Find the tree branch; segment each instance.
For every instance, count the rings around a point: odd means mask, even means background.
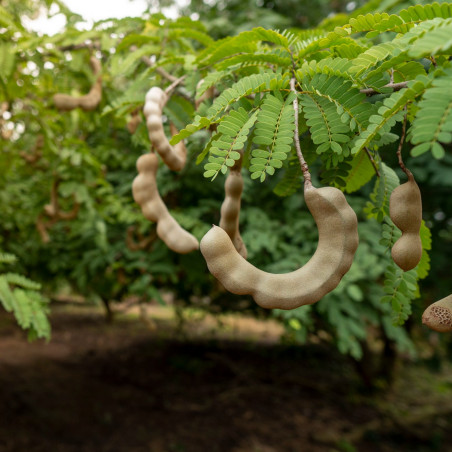
[[[394,91],[398,91],[402,89],[407,87],[407,83],[406,81],[404,82],[394,83],[390,83],[384,86],[383,88],[389,88],[393,90]],[[367,95],[368,96],[376,95],[377,94],[381,94],[380,92],[372,88],[367,88],[363,89],[360,89],[360,92]]]

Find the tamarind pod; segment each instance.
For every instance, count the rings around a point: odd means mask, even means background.
[[[141,121],[142,120],[140,115],[139,114],[139,110],[137,109],[132,112],[132,116],[131,118],[127,124],[127,128],[129,132],[129,133],[134,134],[136,131]]]
[[[96,109],[100,103],[102,96],[102,86],[101,81],[99,78],[90,90],[89,93],[78,98],[79,100],[79,106],[85,111],[92,111]]]
[[[224,286],[230,292],[240,295],[251,294],[258,305],[264,308],[293,309],[303,305],[313,304],[336,287],[345,273],[350,269],[359,241],[357,229],[357,217],[340,190],[333,187],[325,187],[318,189],[308,186],[305,190],[305,200],[308,208],[313,216],[319,231],[319,239],[316,251],[308,263],[294,272],[283,274],[272,274],[258,269],[244,259],[235,249],[227,233],[221,228],[215,226],[201,239],[200,248],[210,271]]]
[[[157,223],[157,234],[166,244],[172,250],[181,254],[185,254],[200,248],[197,239],[191,234],[182,228],[171,215],[159,194],[156,180],[156,176],[158,168],[158,159],[157,155],[152,153],[140,156],[137,162],[137,169],[139,174],[135,178],[132,185],[132,190],[134,199],[141,207],[143,215],[149,220]]]
[[[179,171],[185,166],[186,160],[186,148],[182,141],[174,146],[171,146],[165,134],[162,119],[162,110],[168,99],[167,94],[158,87],[152,87],[146,95],[143,111],[146,118],[146,122],[149,138],[151,143],[159,154],[166,165],[173,171]],[[171,124],[170,125],[172,134],[177,133],[177,129]]]
[[[440,332],[452,332],[452,294],[444,298],[431,304],[424,312],[422,316],[422,323],[430,328],[435,331]]]
[[[231,170],[228,175],[225,182],[225,198],[221,207],[221,216],[219,225],[228,235],[231,239],[234,246],[241,256],[245,259],[247,258],[247,249],[240,235],[239,228],[239,219],[241,203],[241,196],[243,189],[243,179],[240,171],[235,171]]]
[[[58,211],[57,214],[57,219],[66,221],[74,219],[78,216],[78,213],[80,209],[80,204],[77,202],[75,202],[73,207],[71,211],[66,212],[62,211]]]
[[[79,105],[79,101],[77,97],[74,97],[66,94],[60,93],[58,93],[53,96],[53,102],[56,108],[61,111],[69,111],[74,109],[78,107]]]
[[[94,75],[99,75],[101,72],[102,68],[100,60],[95,57],[96,56],[91,56],[90,59],[90,64]]]
[[[51,203],[44,205],[43,209],[47,216],[51,217],[52,218],[56,216],[57,214],[57,210],[55,206]]]
[[[101,64],[99,60],[92,55],[90,59],[90,64],[94,74],[98,76],[95,82],[87,94],[77,97],[61,93],[58,93],[53,96],[53,102],[56,108],[61,111],[69,111],[79,107],[86,111],[92,111],[96,109],[101,102],[102,94],[102,78],[100,74],[101,72]]]
[[[422,255],[422,243],[419,235],[422,219],[422,203],[420,190],[411,172],[408,172],[408,181],[395,188],[391,194],[389,203],[390,217],[394,224],[402,231],[402,235],[396,242],[392,248],[391,253],[392,258],[397,265],[404,271],[408,271],[416,267],[420,260]]]
[[[45,244],[49,243],[50,241],[50,237],[47,230],[47,226],[45,222],[43,220],[41,215],[39,215],[36,221],[36,228],[41,238],[41,241]]]

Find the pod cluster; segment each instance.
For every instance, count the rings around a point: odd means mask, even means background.
[[[186,254],[199,248],[198,240],[191,234],[182,228],[169,212],[159,193],[156,178],[159,165],[158,156],[154,153],[148,153],[139,157],[136,164],[138,174],[133,181],[132,190],[135,202],[140,205],[143,215],[149,220],[157,223],[157,234],[171,250],[181,254]],[[186,149],[182,141],[174,147],[170,145],[164,133],[162,117],[162,110],[168,99],[167,94],[158,87],[152,87],[146,95],[144,109],[144,113],[151,143],[167,166],[174,171],[180,171],[186,164]],[[175,128],[171,125],[172,133],[176,133]]]

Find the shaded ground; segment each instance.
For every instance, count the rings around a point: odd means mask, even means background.
[[[156,318],[150,325],[134,317],[123,316],[111,325],[106,325],[102,313],[92,309],[59,307],[52,314],[53,336],[51,344],[29,343],[6,315],[0,316],[0,451],[123,452],[272,452],[433,451],[450,452],[452,448],[452,372],[434,375],[421,368],[405,367],[394,390],[378,397],[366,395],[359,391],[359,382],[348,361],[334,352],[318,346],[292,347],[277,345],[279,328],[273,324],[235,318],[227,320],[215,338],[210,332],[219,327],[208,318],[192,319],[188,324],[184,338],[177,334],[168,310],[155,312]]]

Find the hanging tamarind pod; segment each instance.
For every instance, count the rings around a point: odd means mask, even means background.
[[[408,182],[396,187],[391,194],[389,206],[390,210],[390,217],[394,224],[402,231],[402,235],[395,243],[392,248],[391,253],[392,258],[397,265],[404,271],[408,271],[416,267],[421,260],[422,252],[422,246],[421,239],[419,234],[422,220],[422,203],[420,190],[414,179],[412,173],[407,170]]]
[[[351,265],[358,245],[357,218],[341,191],[333,187],[314,188],[312,185],[305,188],[305,201],[317,225],[319,232],[318,246],[314,255],[302,268],[288,274],[273,274],[258,269],[244,259],[237,251],[227,233],[221,228],[215,226],[201,239],[200,248],[210,272],[221,282],[228,291],[240,295],[250,294],[258,304],[263,308],[293,309],[303,305],[313,304],[335,288]]]
[[[49,226],[43,221],[42,216],[43,215],[39,215],[36,221],[36,228],[41,238],[42,243],[46,244],[50,242],[50,237],[48,233],[48,228]]]
[[[416,267],[420,261],[422,256],[422,244],[419,236],[422,219],[422,204],[421,193],[412,173],[406,167],[403,161],[402,154],[402,149],[406,134],[407,115],[405,114],[402,126],[401,138],[397,150],[398,163],[402,170],[408,176],[408,181],[395,188],[391,194],[389,203],[390,217],[393,222],[401,231],[402,235],[395,243],[392,248],[391,253],[392,258],[396,264],[404,271],[408,271]]]
[[[242,156],[230,170],[225,182],[225,198],[221,207],[221,216],[219,226],[227,233],[239,254],[245,259],[247,258],[247,250],[239,231],[239,220],[241,204],[241,196],[243,189],[243,180],[241,172],[242,162]]]
[[[93,72],[97,77],[95,82],[88,93],[82,96],[77,97],[62,93],[58,93],[53,96],[53,101],[56,108],[61,111],[69,111],[79,107],[86,111],[91,111],[96,109],[101,102],[102,94],[102,87],[101,64],[99,60],[95,57],[91,55],[90,60],[90,64]]]
[[[74,207],[69,211],[62,211],[58,201],[58,187],[60,182],[59,179],[55,179],[52,184],[50,199],[49,203],[44,205],[43,209],[44,213],[49,219],[48,221],[44,221],[41,213],[36,222],[36,226],[44,244],[50,242],[50,237],[47,230],[59,221],[68,221],[74,219],[78,216],[80,205],[74,198]]]
[[[424,312],[422,316],[422,323],[427,326],[431,329],[438,332],[452,332],[452,294],[444,298],[431,304]]]
[[[34,165],[41,159],[42,155],[42,149],[44,146],[44,137],[41,133],[37,137],[36,142],[31,151],[31,152],[20,151],[19,154],[26,162],[33,166]]]
[[[157,234],[166,244],[172,250],[181,254],[186,254],[199,248],[198,240],[191,234],[182,228],[171,215],[159,194],[157,185],[156,176],[158,169],[158,156],[154,153],[148,153],[139,157],[136,164],[138,173],[133,182],[132,187],[133,196],[136,203],[140,205],[143,215],[149,220],[157,223]]]
[[[128,121],[127,126],[129,133],[134,134],[136,131],[142,119],[139,113],[139,108],[138,108],[131,112],[131,119]]]
[[[186,160],[186,149],[184,144],[181,140],[176,146],[171,146],[165,134],[162,119],[162,111],[164,106],[168,100],[168,96],[160,87],[152,87],[147,93],[145,99],[145,104],[143,110],[146,119],[146,123],[150,140],[152,145],[159,154],[166,165],[173,171],[179,171],[185,166]],[[172,135],[176,134],[177,130],[171,123],[170,126]]]

